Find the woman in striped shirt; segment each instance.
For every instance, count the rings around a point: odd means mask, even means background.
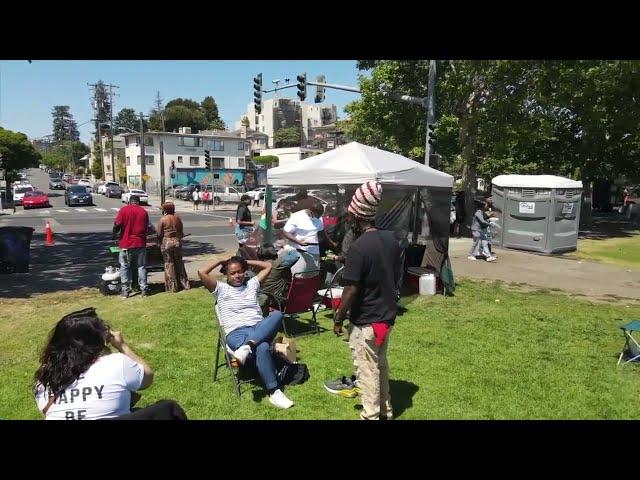
[[[199,277],[205,287],[216,297],[220,315],[219,320],[226,334],[227,344],[234,352],[234,357],[243,365],[249,357],[254,357],[258,372],[269,394],[269,402],[280,408],[290,408],[294,403],[287,398],[279,387],[271,344],[280,327],[282,316],[281,312],[274,311],[264,319],[258,301],[258,293],[260,285],[268,276],[271,270],[271,263],[262,261],[252,260],[247,261],[235,255],[227,260],[214,262],[198,271]],[[217,281],[210,273],[222,264],[220,272],[227,276],[227,283]],[[247,281],[244,274],[250,266],[259,268],[258,274]]]

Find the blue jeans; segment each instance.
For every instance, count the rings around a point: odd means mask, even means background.
[[[127,293],[129,289],[129,282],[131,281],[130,272],[131,268],[137,268],[138,281],[141,291],[147,291],[147,274],[146,270],[147,252],[145,247],[140,248],[132,248],[125,250],[121,249],[119,255],[121,282],[122,293]]]
[[[256,346],[254,354],[258,372],[265,386],[268,390],[278,388],[275,363],[271,353],[271,343],[278,331],[282,320],[282,313],[274,310],[271,314],[255,325],[251,327],[241,327],[234,330],[227,335],[227,344],[232,350],[236,350],[241,346],[247,344],[249,340],[253,341]]]

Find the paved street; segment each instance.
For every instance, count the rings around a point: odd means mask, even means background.
[[[107,248],[115,243],[111,238],[113,221],[118,211],[123,205],[120,199],[110,199],[96,193],[93,194],[95,206],[69,207],[64,205],[64,192],[60,190],[51,191],[48,187],[48,175],[38,169],[29,169],[28,178],[34,186],[50,195],[51,208],[25,210],[19,205],[14,213],[9,214],[10,210],[4,210],[5,215],[0,215],[0,226],[27,226],[35,229],[31,245],[31,266],[29,274],[0,275],[0,297],[23,297],[31,294],[96,286],[105,266],[116,263]],[[193,212],[189,203],[177,200],[176,205],[185,227],[185,233],[191,234],[184,242],[185,263],[191,279],[196,279],[195,271],[199,267],[193,258],[201,255],[233,251],[237,248],[236,238],[228,224],[229,217],[234,217],[236,205],[231,204],[208,211],[201,210]],[[149,213],[151,222],[156,226],[160,217],[159,198],[150,197],[150,205],[145,207]],[[45,246],[45,224],[48,219],[54,232],[55,246]],[[162,282],[162,273],[153,273],[150,277],[150,282]],[[260,218],[257,210],[253,212],[255,218]]]

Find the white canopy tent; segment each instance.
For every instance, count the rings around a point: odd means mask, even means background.
[[[361,144],[357,142],[352,142],[338,148],[304,160],[285,166],[269,169],[267,173],[267,185],[328,185],[347,184],[358,185],[370,180],[375,180],[383,184],[390,184],[423,187],[427,186],[452,188],[454,180],[453,176],[418,163],[401,155]]]
[[[267,221],[269,225],[267,238],[271,238],[270,193],[271,187],[276,185],[291,186],[345,186],[347,191],[373,179],[383,184],[383,202],[375,222],[382,228],[394,230],[407,249],[405,267],[429,266],[441,273],[445,267],[449,273],[442,278],[452,292],[454,287],[453,278],[448,261],[448,242],[451,193],[454,182],[453,176],[423,165],[401,155],[354,142],[290,165],[269,169],[267,173]],[[417,244],[418,235],[425,233],[425,243]],[[411,231],[412,243],[408,245],[407,235]]]

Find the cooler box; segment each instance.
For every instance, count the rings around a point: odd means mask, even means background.
[[[436,272],[432,268],[418,267],[411,267],[407,269],[404,281],[407,290],[412,293],[418,293],[421,295],[435,295],[437,290],[437,285]]]
[[[323,297],[322,302],[326,307],[335,310],[340,306],[343,287],[332,287],[330,293],[327,291],[330,289],[324,289],[318,290],[317,294]]]

